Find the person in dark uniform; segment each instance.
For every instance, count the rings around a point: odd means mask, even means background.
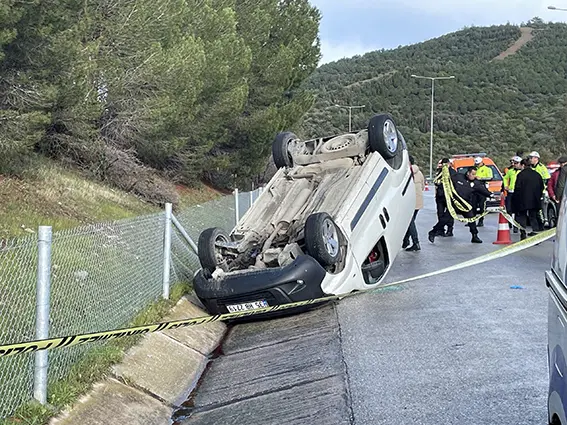
[[[436,232],[436,236],[442,236],[453,237],[454,218],[450,215],[445,197],[444,188],[442,182],[438,179],[444,167],[448,167],[450,175],[453,176],[457,172],[450,166],[450,162],[448,158],[444,158],[439,161],[436,176],[436,184],[435,182],[436,189],[435,198],[437,210],[438,223]],[[445,233],[445,226],[447,227],[447,231]]]
[[[527,160],[523,160],[524,169],[518,173],[515,184],[514,195],[512,199],[512,210],[516,213],[518,222],[525,230],[520,229],[521,241],[528,236],[532,236],[544,229],[540,222],[538,215],[541,205],[541,196],[544,186],[544,181],[540,173],[532,167]],[[527,235],[525,229],[527,225],[528,217],[533,231]]]
[[[454,188],[457,193],[463,200],[472,205],[473,197],[476,194],[484,196],[488,198],[492,197],[493,195],[482,182],[476,179],[476,167],[473,166],[468,168],[466,174],[456,173],[451,177]],[[470,242],[475,243],[483,243],[478,236],[478,231],[475,220],[468,225],[472,237]],[[428,238],[431,243],[433,243],[438,232],[440,223],[437,223],[429,233]],[[468,211],[463,211],[455,208],[456,212],[466,218],[471,218],[475,216],[474,208],[472,208]]]

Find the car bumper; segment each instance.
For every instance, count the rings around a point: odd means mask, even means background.
[[[487,199],[486,203],[486,207],[487,211],[492,212],[498,211],[501,206],[501,201],[502,193],[500,192],[492,192],[496,195],[494,199]]]
[[[234,274],[229,274],[217,280],[206,278],[201,270],[197,273],[194,280],[194,291],[210,314],[223,314],[232,312],[226,306],[240,306],[264,300],[270,306],[325,297],[320,285],[327,273],[323,267],[310,256],[302,255],[297,258],[290,264],[284,267],[272,268]]]

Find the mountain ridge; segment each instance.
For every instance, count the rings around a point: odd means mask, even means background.
[[[316,102],[296,130],[303,138],[344,132],[348,127],[348,110],[334,105],[366,105],[364,110],[353,110],[352,128],[364,128],[368,120],[374,113],[391,112],[403,132],[414,155],[422,165],[428,165],[431,92],[431,82],[412,78],[412,74],[429,76],[438,75],[455,75],[456,79],[436,82],[434,128],[434,158],[465,152],[486,152],[502,165],[518,150],[528,151],[539,150],[544,160],[550,160],[565,152],[567,145],[567,116],[565,102],[567,91],[567,24],[545,23],[536,17],[523,26],[506,25],[468,28],[417,44],[372,52],[320,66],[305,83],[305,87],[316,93]],[[515,47],[516,51],[500,60],[493,59]],[[522,27],[532,29],[533,38],[526,40],[526,32]]]

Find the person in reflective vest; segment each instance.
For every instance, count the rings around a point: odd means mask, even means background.
[[[540,162],[540,154],[536,151],[532,151],[528,156],[528,160],[531,166],[542,178],[544,185],[542,191],[542,195],[540,203],[540,209],[537,214],[537,218],[540,228],[543,229],[544,225],[544,220],[543,209],[545,208],[544,201],[544,192],[547,186],[548,180],[550,179],[550,175],[548,170],[546,166]]]
[[[506,191],[505,206],[506,210],[508,214],[512,215],[512,198],[513,198],[516,180],[518,174],[522,169],[521,163],[522,159],[518,156],[514,156],[511,160],[512,167],[508,170],[504,176],[503,180],[504,190]],[[514,226],[514,233],[518,233],[518,228]],[[511,223],[509,223],[509,227],[512,227]]]
[[[493,173],[491,168],[484,164],[481,157],[476,157],[474,160],[475,165],[477,168],[476,179],[484,183],[489,181],[493,179]],[[472,204],[475,209],[476,214],[483,214],[486,208],[486,197],[479,192],[475,192],[473,197]],[[478,227],[484,227],[484,216],[478,220]]]
[[[540,156],[538,152],[534,151],[532,151],[528,156],[528,158],[533,169],[539,173],[545,183],[546,181],[550,179],[550,175],[548,170],[546,166],[540,162]]]

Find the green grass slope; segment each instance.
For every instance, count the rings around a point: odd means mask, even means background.
[[[89,178],[78,171],[64,167],[53,161],[43,158],[36,158],[30,170],[20,177],[0,176],[0,240],[25,235],[36,232],[39,225],[51,225],[54,231],[86,224],[121,219],[156,212],[160,209],[136,196],[108,186],[98,181]],[[208,201],[220,196],[219,192],[205,186],[190,188],[177,186],[180,201],[177,208],[182,209],[186,207]]]

